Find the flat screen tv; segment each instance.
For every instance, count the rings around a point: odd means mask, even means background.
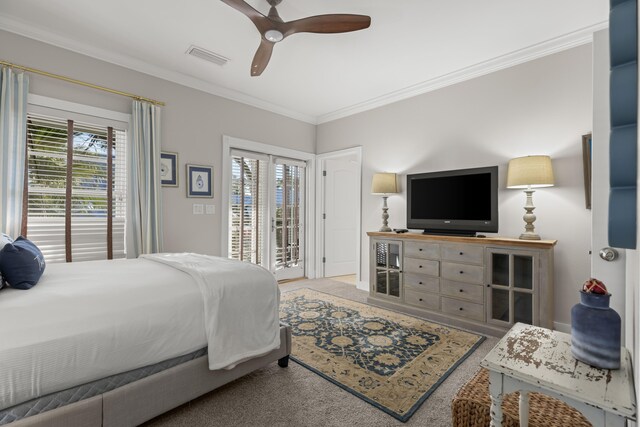
[[[423,229],[425,234],[474,235],[479,232],[498,232],[498,166],[445,171],[407,175],[407,229]]]

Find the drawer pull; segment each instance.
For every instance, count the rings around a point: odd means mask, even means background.
[[[419,298],[419,301],[423,301],[423,299],[421,298]]]
[[[459,255],[463,255],[464,253],[463,252],[459,252]]]
[[[463,311],[463,307],[459,307],[459,310],[462,311]]]
[[[461,293],[464,292],[463,289],[459,289],[460,294]]]
[[[460,270],[462,271],[459,271],[459,274],[464,274],[464,271]]]
[[[419,265],[419,268],[423,268],[423,266],[421,265]]]
[[[419,251],[423,251],[423,249],[421,248],[419,248]]]
[[[423,283],[424,282],[420,281],[419,284],[422,285]]]

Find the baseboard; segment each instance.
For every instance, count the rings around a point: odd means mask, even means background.
[[[571,328],[570,324],[562,323],[558,322],[554,322],[554,329],[560,332],[567,333],[571,334]]]
[[[360,281],[356,283],[356,288],[360,290],[369,291],[369,286],[368,282]]]

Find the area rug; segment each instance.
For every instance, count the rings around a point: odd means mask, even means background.
[[[302,365],[399,420],[405,423],[428,397],[465,358],[471,354],[485,337],[414,317],[356,302],[309,289],[301,289],[281,294],[280,319],[292,327],[292,359]]]

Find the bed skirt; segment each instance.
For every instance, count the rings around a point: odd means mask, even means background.
[[[138,425],[234,380],[276,361],[288,357],[291,350],[291,332],[289,326],[281,325],[280,330],[281,347],[267,354],[238,364],[234,369],[209,371],[207,354],[99,395],[9,423],[10,427],[88,427],[92,426],[117,427]]]

